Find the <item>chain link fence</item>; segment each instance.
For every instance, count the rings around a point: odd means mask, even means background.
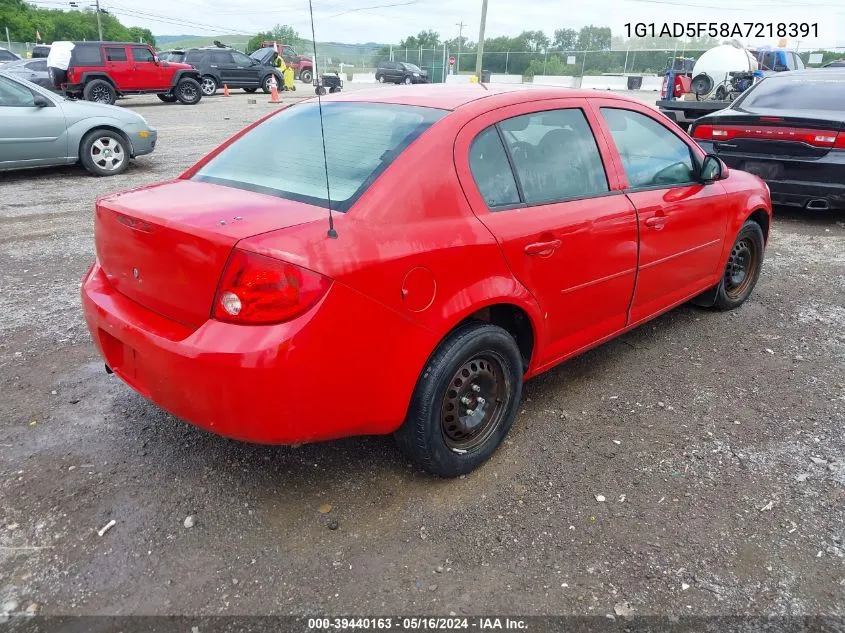
[[[37,45],[41,45],[41,43],[16,42],[16,41],[9,42],[5,40],[0,40],[0,47],[6,48],[23,58],[27,58],[31,57],[33,48]]]
[[[631,49],[611,51],[549,51],[541,52],[519,51],[484,51],[481,67],[492,74],[514,75],[528,78],[538,75],[571,76],[578,77],[608,74],[618,74],[662,76],[674,57],[683,57],[697,60],[706,50],[662,49]],[[395,61],[411,63],[427,71],[433,82],[445,81],[444,72],[456,74],[474,74],[476,65],[476,51],[459,52],[450,50],[446,45],[435,48],[409,49],[392,48],[388,51],[379,51],[372,59],[372,69],[382,61]],[[834,59],[845,58],[845,47],[825,51],[820,62],[812,65],[818,66]],[[818,51],[797,51],[806,65],[810,65],[810,56]],[[455,57],[455,63],[450,70],[448,62],[450,57]]]

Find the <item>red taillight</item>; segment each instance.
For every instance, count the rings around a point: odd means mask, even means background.
[[[235,249],[229,259],[223,273],[213,307],[213,318],[225,322],[254,325],[278,323],[290,320],[306,312],[324,296],[331,284],[331,280],[316,273],[288,263],[264,256]]]
[[[663,79],[662,85],[661,88],[661,98],[664,99],[668,96],[668,75],[665,75]]]
[[[745,125],[721,125],[703,124],[695,127],[693,131],[693,137],[700,140],[723,141],[739,138],[805,143],[814,147],[826,149],[834,148],[845,149],[845,135],[832,131],[818,130],[802,128]]]
[[[679,97],[683,95],[684,91],[683,79],[680,75],[675,77],[674,93],[675,97]]]

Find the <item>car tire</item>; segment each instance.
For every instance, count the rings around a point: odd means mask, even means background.
[[[385,79],[384,75],[378,74],[377,74],[375,78],[378,83],[385,83]]]
[[[259,89],[254,87],[252,88],[243,88],[244,92],[251,94],[256,92]]]
[[[217,80],[211,75],[203,75],[200,80],[200,84],[203,96],[209,97],[215,95],[219,87]]]
[[[118,97],[115,89],[108,81],[101,79],[95,79],[85,84],[83,91],[83,98],[88,101],[113,105]]]
[[[189,77],[185,77],[178,82],[174,89],[174,94],[179,102],[184,105],[195,105],[200,102],[203,95],[200,83],[194,79]]]
[[[305,83],[311,83],[313,78],[313,72],[309,69],[303,69],[300,74],[300,80]]]
[[[173,95],[172,91],[167,93],[159,93],[157,96],[160,100],[166,103],[173,103],[177,102],[177,98]]]
[[[271,94],[270,81],[274,74],[267,74],[262,80],[261,85],[262,91],[266,94]],[[283,89],[283,80],[277,77],[276,78],[277,87],[279,90]]]
[[[404,84],[407,85],[411,85],[412,83],[412,79],[410,76],[406,76],[403,81]]]
[[[472,471],[489,458],[506,436],[516,416],[522,392],[523,361],[515,340],[508,332],[497,326],[481,322],[472,322],[458,328],[441,343],[428,361],[416,385],[405,421],[395,434],[398,446],[409,459],[429,473],[442,477],[456,477]]]
[[[96,176],[113,176],[124,172],[129,165],[131,150],[128,142],[120,133],[106,129],[99,129],[90,132],[84,136],[80,144],[80,162],[89,172]]]
[[[759,278],[762,267],[765,245],[764,235],[760,225],[753,221],[749,220],[743,224],[738,233],[730,252],[723,275],[716,290],[714,306],[721,310],[730,310],[742,305],[752,293]]]

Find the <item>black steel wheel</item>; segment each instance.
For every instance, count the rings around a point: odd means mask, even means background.
[[[751,294],[760,276],[764,256],[765,242],[763,232],[759,224],[750,220],[745,222],[738,233],[729,255],[724,272],[716,293],[715,306],[723,310],[727,310],[735,308],[742,304]]]
[[[505,330],[489,323],[470,322],[453,331],[437,348],[426,365],[417,383],[405,421],[395,434],[398,445],[408,458],[428,472],[443,477],[455,477],[472,471],[489,458],[504,439],[515,419],[522,391],[523,361],[515,339]]]
[[[450,381],[450,387],[443,396],[441,408],[441,427],[446,445],[454,451],[470,451],[484,444],[500,422],[505,410],[507,382],[503,368],[505,364],[501,356],[495,352],[489,352],[472,358],[457,370]]]

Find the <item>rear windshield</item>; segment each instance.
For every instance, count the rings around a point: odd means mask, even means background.
[[[286,109],[254,128],[215,157],[195,175],[193,179],[328,207],[326,169],[332,210],[347,211],[378,176],[406,147],[448,112],[438,109],[400,105],[365,103],[325,103],[322,108],[327,160],[324,164],[318,104],[304,103]]]
[[[826,78],[822,76],[808,77],[773,77],[762,81],[737,102],[736,106],[742,109],[834,110],[841,110],[845,101],[845,85],[840,74]],[[826,71],[812,71],[821,75]]]

